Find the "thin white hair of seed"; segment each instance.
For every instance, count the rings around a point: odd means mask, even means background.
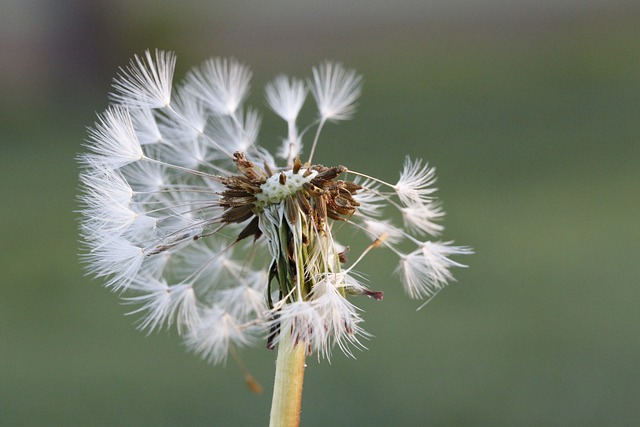
[[[234,59],[216,58],[205,61],[200,68],[190,71],[187,77],[187,83],[185,87],[196,96],[201,98],[210,109],[217,115],[233,115],[248,95],[250,79],[252,74],[248,68]]]
[[[437,190],[433,185],[436,181],[435,168],[430,167],[420,159],[412,160],[408,157],[406,157],[404,166],[397,183],[393,186],[403,204],[407,205],[424,204],[428,204],[434,200],[430,196]]]
[[[86,154],[80,157],[81,161],[89,166],[93,164],[100,164],[109,169],[116,169],[143,158],[144,154],[135,132],[131,118],[126,108],[118,106],[110,106],[103,114],[98,117],[98,121],[93,128],[89,130],[89,135],[90,139],[86,145],[92,152],[92,154]]]
[[[406,226],[409,231],[417,234],[423,236],[427,234],[433,236],[439,236],[445,228],[441,225],[433,221],[440,220],[444,217],[444,212],[440,204],[436,202],[432,202],[427,204],[413,204],[400,208],[405,226]]]
[[[295,122],[305,100],[307,89],[304,82],[300,79],[290,78],[284,75],[279,75],[270,83],[265,87],[265,94],[268,105],[275,113],[288,123]]]
[[[120,69],[120,74],[114,81],[113,86],[115,93],[110,94],[111,101],[130,107],[139,108],[162,108],[168,106],[171,100],[172,83],[176,60],[176,55],[170,52],[155,50],[155,59],[148,49],[143,58],[135,55],[126,69]]]

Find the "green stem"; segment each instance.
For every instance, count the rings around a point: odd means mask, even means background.
[[[299,426],[302,397],[306,350],[304,343],[300,343],[294,346],[292,346],[289,334],[285,336],[281,337],[278,347],[278,352],[271,411],[270,418],[270,427],[294,427]]]

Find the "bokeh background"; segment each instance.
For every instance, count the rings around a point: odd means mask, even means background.
[[[475,247],[476,255],[465,259],[471,268],[455,271],[458,280],[418,313],[418,303],[405,298],[393,273],[394,260],[381,251],[371,254],[361,269],[369,274],[372,288],[385,290],[385,301],[357,301],[365,311],[365,328],[375,336],[355,361],[338,355],[329,363],[309,358],[303,402],[302,426],[418,426],[635,425],[640,418],[640,225],[640,4],[636,1],[596,0],[459,0],[363,1],[351,0],[254,2],[117,0],[0,0],[0,426],[248,426],[267,424],[275,354],[259,347],[242,353],[245,361],[266,390],[262,395],[249,394],[234,363],[214,368],[183,350],[174,331],[147,336],[136,330],[118,298],[84,275],[78,263],[76,222],[77,166],[74,159],[97,112],[104,110],[112,78],[132,55],[153,47],[178,52],[177,77],[210,56],[234,56],[254,69],[252,104],[263,108],[262,86],[279,72],[305,77],[312,66],[327,58],[340,61],[365,75],[364,91],[355,120],[325,129],[316,158],[327,164],[339,163],[395,181],[406,154],[425,158],[439,170],[439,192],[448,213],[444,238]],[[274,147],[284,128],[265,110],[261,144]]]

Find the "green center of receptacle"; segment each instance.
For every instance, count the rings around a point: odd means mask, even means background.
[[[271,204],[276,204],[281,202],[287,197],[296,193],[302,189],[304,184],[310,182],[319,172],[311,170],[307,173],[307,169],[300,169],[297,174],[291,170],[273,175],[266,180],[260,187],[262,191],[256,195],[256,204],[259,208]]]

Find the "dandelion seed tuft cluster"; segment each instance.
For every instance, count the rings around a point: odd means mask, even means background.
[[[428,239],[441,235],[444,212],[434,194],[435,170],[421,160],[406,159],[398,181],[392,184],[341,165],[327,167],[312,161],[323,125],[352,118],[361,88],[361,76],[337,63],[325,62],[314,68],[308,81],[280,75],[267,85],[264,95],[271,110],[286,122],[287,132],[275,157],[256,143],[261,121],[257,110],[243,106],[250,89],[251,70],[234,59],[212,59],[191,70],[179,85],[172,84],[176,57],[172,52],[148,51],[134,59],[114,80],[111,104],[89,131],[86,153],[80,155],[82,193],[81,232],[87,269],[132,306],[131,312],[139,315],[139,327],[149,332],[174,326],[188,347],[215,364],[225,360],[230,349],[244,347],[262,340],[272,349],[284,336],[325,358],[336,345],[349,356],[365,336],[360,311],[351,301],[360,295],[382,300],[382,292],[368,289],[354,269],[369,251],[382,247],[399,258],[396,272],[410,298],[430,298],[452,280],[451,267],[464,267],[450,256],[472,253],[470,248]],[[372,241],[349,262],[346,228],[352,228]],[[298,128],[297,117],[310,93],[318,112],[316,120],[305,128]],[[393,209],[402,222],[399,226],[384,217]],[[311,140],[308,157],[302,161],[304,138]]]

